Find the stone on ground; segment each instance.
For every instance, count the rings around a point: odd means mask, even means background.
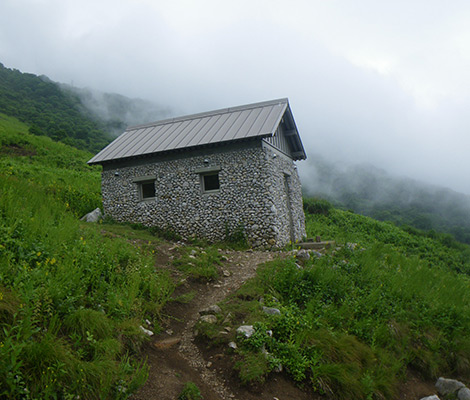
[[[436,387],[439,393],[440,394],[444,396],[455,393],[460,389],[466,386],[461,382],[456,380],[450,379],[448,379],[440,377],[436,383]]]
[[[97,208],[96,209],[89,213],[85,215],[81,218],[82,221],[89,222],[98,222],[102,217],[101,209]]]

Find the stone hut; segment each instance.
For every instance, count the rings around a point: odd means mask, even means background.
[[[104,214],[120,222],[132,222],[172,230],[185,237],[195,236],[215,241],[242,230],[253,247],[283,246],[290,242],[300,241],[305,235],[305,222],[302,204],[301,185],[294,161],[306,159],[306,155],[287,98],[270,101],[175,118],[139,126],[131,127],[94,157],[87,163],[103,165],[102,188]]]

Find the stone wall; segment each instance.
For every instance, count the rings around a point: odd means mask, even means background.
[[[297,172],[297,168],[291,159],[273,147],[264,142],[266,164],[270,178],[270,183],[268,185],[276,210],[276,215],[274,227],[277,234],[277,242],[284,244],[291,242],[301,241],[306,235],[305,226],[305,218],[304,214],[300,180]]]
[[[102,189],[104,214],[120,222],[134,222],[173,230],[184,237],[194,236],[207,238],[211,241],[223,240],[227,233],[231,233],[242,226],[251,245],[258,247],[283,246],[291,240],[300,240],[305,234],[305,225],[302,203],[300,182],[294,163],[290,159],[267,144],[263,145],[259,142],[245,144],[234,149],[223,147],[182,153],[175,158],[175,155],[124,164],[105,165],[102,176]],[[212,169],[219,170],[220,190],[210,193],[203,193],[201,185],[201,175],[198,171]],[[138,178],[147,177],[155,180],[155,198],[141,200]]]

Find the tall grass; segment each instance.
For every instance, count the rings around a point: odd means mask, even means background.
[[[76,217],[99,205],[99,171],[91,170],[83,163],[89,155],[56,143],[44,138],[32,137],[20,130],[25,128],[7,119],[19,131],[11,131],[3,118],[0,122],[2,130],[0,153],[0,360],[0,397],[17,399],[127,398],[147,377],[147,367],[135,361],[133,356],[145,339],[139,327],[146,319],[153,321],[154,329],[158,330],[159,312],[174,290],[169,274],[155,271],[153,258],[122,239],[105,237],[100,231],[100,226],[80,223]]]
[[[264,363],[256,363],[255,383],[264,380],[270,372],[282,365],[293,380],[310,384],[315,390],[332,398],[386,399],[395,397],[397,385],[411,369],[429,379],[444,375],[466,379],[470,372],[470,277],[466,274],[457,272],[458,249],[445,247],[437,240],[413,236],[393,226],[349,213],[331,209],[328,214],[307,215],[307,231],[339,242],[338,248],[320,258],[314,257],[300,266],[295,258],[273,261],[258,269],[256,277],[222,305],[225,312],[236,316],[234,323],[254,323],[256,333],[248,339],[240,341],[235,357],[241,381],[248,381],[246,371],[252,371],[253,360],[264,359]],[[262,305],[280,309],[280,315],[267,316],[262,311]],[[263,304],[258,301],[262,296]]]
[[[325,239],[333,239],[342,244],[349,242],[358,243],[364,246],[371,244],[378,243],[391,245],[399,252],[408,256],[417,256],[431,266],[437,266],[465,273],[470,274],[470,246],[448,240],[448,235],[425,235],[416,230],[405,230],[386,222],[381,222],[346,211],[331,208],[328,215],[318,215],[306,214],[306,228],[308,237],[314,237],[318,235]]]
[[[173,285],[168,274],[154,272],[152,259],[147,257],[124,240],[104,238],[97,228],[80,224],[63,203],[45,194],[38,185],[11,177],[0,176],[0,281],[3,285],[0,289],[0,356],[4,362],[0,363],[0,395],[12,397],[53,398],[79,395],[83,398],[126,397],[145,377],[146,369],[135,364],[125,355],[136,349],[144,339],[138,327],[145,318],[157,322],[161,308],[172,293]]]
[[[67,209],[76,215],[81,216],[101,205],[100,186],[100,167],[89,167],[85,162],[91,158],[92,154],[54,141],[47,137],[28,134],[28,127],[13,118],[0,114],[0,174],[6,176],[13,176],[20,180],[37,184],[49,194],[58,199],[65,205]]]

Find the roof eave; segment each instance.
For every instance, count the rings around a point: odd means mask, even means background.
[[[257,136],[215,143],[211,143],[200,145],[169,150],[150,153],[136,155],[127,157],[106,159],[105,160],[93,161],[97,156],[94,157],[87,162],[88,165],[100,165],[109,164],[117,162],[122,162],[131,160],[151,157],[161,155],[165,155],[173,153],[177,153],[188,152],[199,149],[207,148],[211,148],[225,146],[229,146],[230,144],[246,142],[265,139],[264,138],[272,136],[271,132]]]

